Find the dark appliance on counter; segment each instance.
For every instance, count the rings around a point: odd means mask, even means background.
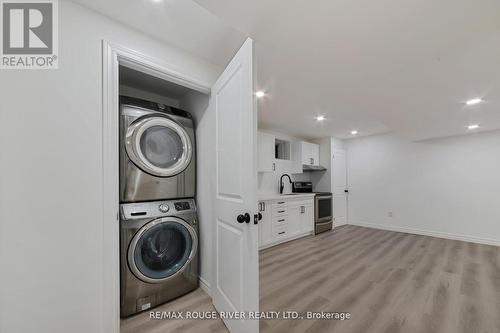
[[[332,230],[333,226],[332,201],[332,193],[328,192],[313,192],[312,182],[292,182],[292,193],[315,193],[315,203],[314,207],[315,212],[314,216],[315,220],[315,226],[314,230],[315,234],[318,234],[327,231]]]

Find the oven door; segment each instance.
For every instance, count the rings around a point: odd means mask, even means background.
[[[319,223],[328,222],[332,221],[332,195],[327,195],[323,196],[318,194],[315,198],[315,224]]]

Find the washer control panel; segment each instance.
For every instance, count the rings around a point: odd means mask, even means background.
[[[181,211],[188,210],[191,208],[189,202],[185,201],[181,201],[183,202],[176,202],[175,201],[174,206],[177,211]]]
[[[126,203],[120,205],[121,215],[121,220],[130,220],[171,216],[188,214],[196,211],[196,205],[194,199],[180,199],[178,200],[171,200],[136,203]]]
[[[165,213],[167,213],[169,210],[170,209],[168,205],[163,203],[161,204],[160,204],[158,208],[160,212]]]

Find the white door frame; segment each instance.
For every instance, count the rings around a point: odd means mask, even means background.
[[[119,165],[119,79],[118,74],[120,65],[190,88],[206,94],[210,93],[211,87],[204,84],[187,74],[178,71],[168,64],[123,46],[103,40],[102,68],[103,72],[102,93],[102,202],[103,219],[102,230],[103,243],[102,254],[103,258],[102,313],[103,318],[102,325],[103,333],[120,333],[119,264],[119,179],[118,175]]]

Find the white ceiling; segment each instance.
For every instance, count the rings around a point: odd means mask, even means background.
[[[159,40],[178,47],[207,60],[215,65],[224,66],[241,45],[245,38],[244,34],[224,23],[218,18],[196,3],[190,0],[165,0],[157,3],[152,0],[71,0],[74,2],[105,15],[114,20],[131,27]]]
[[[394,131],[416,140],[467,133],[466,126],[471,123],[481,123],[480,131],[500,128],[500,0],[377,0],[318,0],[314,1],[282,0],[194,0],[221,20],[189,0],[165,0],[161,3],[154,3],[150,0],[78,0],[86,5],[166,42],[176,45],[220,65],[226,64],[247,34],[256,41],[258,85],[269,94],[259,104],[259,120],[263,126],[307,138],[315,138],[333,135],[348,139],[350,129],[356,129],[363,135]],[[475,97],[482,97],[486,102],[476,107],[464,107],[464,101]],[[319,114],[327,117],[321,124],[313,119]]]

